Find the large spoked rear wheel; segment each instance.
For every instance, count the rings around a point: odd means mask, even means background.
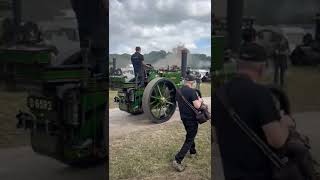
[[[174,113],[176,108],[176,99],[175,101],[176,88],[175,84],[171,81],[167,79],[163,78],[156,78],[149,82],[144,91],[142,105],[144,113],[148,116],[151,121],[155,123],[162,123],[169,120]]]

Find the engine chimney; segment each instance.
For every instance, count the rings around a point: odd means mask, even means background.
[[[187,67],[187,58],[188,50],[186,49],[182,49],[181,54],[182,52],[181,57],[181,75],[184,79],[186,77]]]
[[[227,5],[227,19],[228,39],[228,48],[229,48],[234,52],[238,52],[240,48],[241,38],[242,14],[243,15],[244,0],[228,0]]]
[[[320,41],[320,12],[316,14],[316,20],[315,18],[316,22],[315,35],[315,39],[318,41]]]
[[[113,68],[115,71],[117,67],[116,66],[116,58],[113,58]]]
[[[21,15],[22,17],[21,12],[22,10],[21,9],[22,3],[21,5],[21,0],[12,0],[12,4],[13,12],[14,21],[16,28],[20,25],[21,21]]]

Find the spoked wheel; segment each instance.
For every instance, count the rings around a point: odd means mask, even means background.
[[[144,91],[142,105],[144,113],[149,117],[152,122],[157,123],[162,123],[170,119],[174,112],[175,112],[176,106],[175,93],[176,95],[176,88],[173,82],[167,79],[163,78],[156,78],[149,82]]]

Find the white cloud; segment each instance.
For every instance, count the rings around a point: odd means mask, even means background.
[[[187,0],[183,1],[175,0],[110,0],[109,21],[110,21],[109,30],[110,46],[109,44],[110,53],[133,53],[135,46],[141,46],[144,54],[155,50],[164,50],[169,51],[179,44],[183,44],[192,51],[203,53],[210,55],[209,48],[199,49],[197,46],[196,41],[200,39],[210,39],[211,27],[211,0]]]

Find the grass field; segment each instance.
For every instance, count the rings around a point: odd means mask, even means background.
[[[26,99],[26,93],[22,93],[18,92],[12,93],[1,91],[0,92],[0,148],[11,147],[19,146],[29,144],[29,135],[26,131],[22,130],[17,130],[16,127],[17,120],[16,120],[15,116],[19,110],[27,110],[26,105],[25,107]]]
[[[177,122],[173,122],[165,125],[160,125],[155,129],[148,130],[136,133],[114,140],[110,145],[110,179],[148,179],[152,180],[157,179],[210,179],[210,165],[210,149],[209,142],[204,139],[209,139],[210,131],[209,123],[202,127],[196,141],[200,149],[204,149],[199,159],[195,160],[186,159],[186,164],[190,166],[184,173],[176,173],[171,166],[171,162],[176,152],[180,147],[184,138],[184,131],[181,123]],[[291,67],[286,78],[286,89],[292,105],[293,112],[316,111],[320,111],[320,94],[320,72],[318,68],[312,68],[302,67],[304,68]],[[201,88],[205,96],[208,96],[211,86],[207,84],[203,84]],[[272,84],[272,78],[271,76],[266,79],[264,83]]]
[[[210,123],[200,127],[199,133],[196,140],[197,145],[201,151],[199,151],[199,158],[196,160],[185,159],[188,166],[185,172],[181,173],[176,173],[171,167],[171,161],[183,142],[184,138],[184,131],[181,122],[171,122],[169,123],[161,124],[155,128],[133,133],[118,139],[113,139],[110,145],[110,179],[148,179],[152,180],[159,179],[210,179],[210,149]],[[290,67],[287,78],[287,82],[286,89],[290,98],[294,112],[315,111],[320,111],[320,69],[312,67],[304,67],[302,68]],[[15,116],[19,109],[25,110],[26,94],[18,92],[12,93],[0,91],[0,148],[21,146],[29,144],[29,134],[22,130],[16,130],[16,120]],[[201,88],[204,96],[210,96],[211,86],[208,84],[202,84]],[[109,97],[110,107],[116,107],[116,104],[111,103],[117,91],[109,91]],[[268,78],[267,82],[271,83],[271,78]]]
[[[211,87],[210,83],[201,83],[200,90],[202,94],[203,97],[210,97],[211,95]],[[117,91],[109,89],[109,107],[110,109],[115,108],[117,107],[117,103],[114,102],[114,98],[117,94]]]
[[[147,179],[151,180],[160,179],[168,179],[197,180],[204,180],[211,179],[211,144],[210,146],[211,138],[210,122],[200,126],[195,142],[197,147],[199,156],[195,159],[185,158],[184,162],[187,166],[186,170],[181,173],[176,172],[171,166],[171,163],[175,155],[182,145],[185,137],[185,131],[182,123],[178,121],[168,123],[162,124],[151,129],[139,132],[134,132],[127,136],[112,140],[112,141],[109,147],[110,157],[110,180],[123,179],[135,179],[140,180]]]
[[[314,67],[290,67],[285,80],[285,90],[289,97],[291,104],[293,113],[294,112],[320,111],[320,68]],[[272,77],[268,77],[265,83],[272,83]]]

